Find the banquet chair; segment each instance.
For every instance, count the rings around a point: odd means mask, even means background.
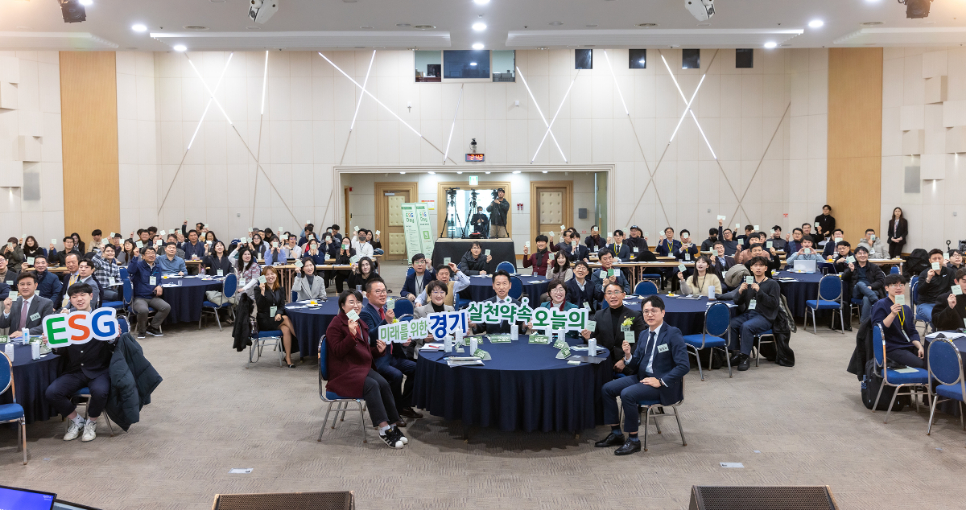
[[[258,361],[262,355],[264,349],[269,343],[274,343],[273,348],[278,354],[279,367],[283,366],[283,357],[284,349],[282,343],[282,332],[279,330],[271,330],[269,331],[259,331],[253,334],[249,348],[249,365],[245,366],[247,368]]]
[[[649,281],[640,281],[636,286],[634,292],[635,295],[643,296],[658,295],[658,288],[653,282]]]
[[[228,300],[230,296],[234,296],[237,288],[237,276],[233,273],[226,276],[223,282],[222,291],[224,302],[220,305],[212,301],[204,300],[202,304],[202,312],[199,320],[198,329],[201,329],[204,318],[206,313],[213,315],[220,330],[222,330],[222,326],[220,322],[219,311],[222,309],[229,309],[229,314],[234,305]]]
[[[898,266],[897,265],[893,265],[890,270],[890,274],[900,274],[900,271]]]
[[[76,391],[72,396],[72,400],[76,399],[78,405],[84,405],[84,418],[88,420],[88,410],[91,398],[90,390],[89,387],[85,387]],[[115,435],[112,422],[106,412],[101,415],[103,415],[109,426],[111,433],[111,438]]]
[[[918,281],[918,277],[913,277],[910,281],[910,296],[913,304],[912,309],[914,317],[917,317],[916,312],[916,305],[918,302],[919,288],[920,282]],[[915,323],[917,324],[921,322],[924,324],[923,335],[924,337],[928,333],[932,324],[921,319],[916,318]]]
[[[515,276],[511,276],[510,279],[511,287],[508,294],[511,298],[519,300],[523,294],[523,283],[520,278]],[[535,302],[535,301],[531,296],[531,302]]]
[[[360,398],[346,398],[329,391],[324,388],[323,382],[328,379],[327,354],[327,347],[325,335],[323,335],[318,349],[319,363],[319,395],[321,400],[328,405],[325,417],[317,441],[321,442],[322,436],[328,423],[329,414],[333,411],[332,407],[334,403],[336,407],[331,427],[334,430],[341,412],[342,417],[341,421],[344,421],[346,412],[350,410],[349,405],[354,402],[358,407],[360,414],[360,421],[363,437],[363,442],[367,444],[367,435],[365,423],[365,417],[366,405],[364,399]]]
[[[941,401],[955,401],[959,403],[961,425],[965,431],[963,405],[966,394],[966,382],[964,378],[961,355],[951,340],[944,338],[937,338],[930,343],[927,354],[927,364],[930,381],[929,388],[934,379],[938,384],[936,388],[936,397],[932,399],[930,416],[926,435],[931,435],[931,428],[937,403]]]
[[[902,388],[907,388],[907,393],[916,401],[917,413],[919,408],[918,390],[925,386],[931,400],[932,396],[929,371],[922,369],[914,369],[916,372],[906,373],[887,368],[887,356],[885,348],[884,332],[881,323],[873,326],[873,350],[875,361],[875,369],[881,372],[882,382],[871,410],[874,414],[885,385],[892,386],[896,388],[887,410],[884,423],[887,423],[889,415],[896,399]]]
[[[127,280],[129,279],[129,275],[127,267],[123,266],[119,266],[119,273],[121,281]]]
[[[643,451],[648,451],[647,445],[649,424],[652,419],[659,434],[663,434],[658,423],[658,418],[668,418],[674,416],[681,436],[682,446],[687,446],[686,440],[680,420],[678,408],[683,402],[683,399],[673,404],[665,405],[661,404],[659,399],[653,400],[642,400],[638,402],[639,409],[639,413],[645,415],[641,418],[639,415],[641,426],[644,430],[643,446]],[[674,414],[665,414],[665,408],[670,408]],[[684,389],[685,380],[682,377],[682,393]]]
[[[410,266],[407,271],[407,277],[415,273],[415,269],[414,268]]]
[[[730,321],[731,315],[729,307],[723,301],[711,305],[706,311],[703,332],[699,334],[686,335],[683,337],[690,354],[694,354],[702,382],[704,379],[699,350],[709,348],[709,371],[711,368],[711,359],[715,349],[721,350],[725,355],[729,371],[729,378],[734,376],[730,362],[730,357],[727,349],[730,342]]]
[[[12,363],[3,352],[0,352],[0,388],[0,395],[10,389],[13,403],[7,404],[0,404],[0,423],[11,423],[15,422],[19,423],[18,434],[18,445],[23,449],[23,464],[27,465],[26,439],[25,416],[23,407],[16,403],[16,395],[12,372]]]
[[[132,317],[134,314],[131,305],[133,301],[133,286],[129,279],[122,282],[122,292],[125,305],[124,310],[126,312],[125,317],[128,323],[136,324],[137,322],[136,317]],[[149,313],[149,317],[156,312],[150,305],[148,308]],[[158,326],[158,330],[162,330],[162,326]]]
[[[772,328],[754,336],[753,343],[754,354],[756,362],[755,366],[758,367],[760,363],[761,354],[760,353],[760,348],[762,343],[770,343],[774,344],[775,342],[774,334]],[[764,341],[761,339],[764,337],[769,337],[773,340]],[[730,364],[730,358],[729,361]]]
[[[399,318],[406,315],[414,315],[414,307],[413,303],[407,299],[396,299],[394,303],[393,311],[396,317]]]
[[[512,263],[505,261],[499,263],[496,269],[498,271],[503,270],[512,275],[517,272],[516,267]]]
[[[843,296],[842,279],[836,275],[825,275],[820,279],[817,298],[818,299],[806,301],[806,310],[805,321],[803,327],[807,328],[808,312],[811,312],[813,323],[813,334],[817,334],[816,315],[817,310],[837,310],[840,318],[841,332],[844,335]],[[834,311],[833,311],[831,324],[834,330]]]

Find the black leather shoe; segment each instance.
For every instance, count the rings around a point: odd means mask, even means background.
[[[618,432],[612,431],[609,435],[602,440],[596,442],[594,446],[599,448],[603,447],[608,447],[619,446],[624,444],[625,439],[624,435]]]
[[[738,364],[737,369],[739,371],[745,371],[749,370],[750,366],[750,356],[745,355],[741,355],[741,358]]]
[[[736,366],[741,360],[741,355],[740,351],[736,351],[730,358],[730,362],[731,366]]]
[[[613,453],[616,455],[620,456],[632,454],[641,451],[641,441],[632,441],[629,437],[625,443]]]
[[[410,407],[400,409],[399,413],[401,417],[412,419],[420,419],[424,416]]]

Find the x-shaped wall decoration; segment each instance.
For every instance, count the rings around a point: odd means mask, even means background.
[[[547,129],[530,162],[532,164],[539,152],[548,134],[552,139],[557,147],[565,163],[569,162],[552,131],[552,126],[556,119],[572,88],[574,83],[579,75],[579,69],[576,73],[551,122],[547,122],[547,120],[539,106],[520,68],[516,67],[517,72],[525,86]]]

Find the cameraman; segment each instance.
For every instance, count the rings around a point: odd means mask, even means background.
[[[506,226],[507,224],[507,217],[509,210],[509,204],[505,197],[505,190],[499,187],[496,191],[496,196],[490,205],[486,209],[490,214],[490,223],[491,227],[490,234],[490,238],[508,237]]]

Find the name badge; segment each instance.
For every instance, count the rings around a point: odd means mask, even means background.
[[[748,310],[754,310],[756,307],[756,301],[755,299],[751,299],[749,304],[748,306]]]
[[[5,282],[8,286],[10,286],[14,284],[15,283],[11,280],[9,280]]]
[[[218,277],[219,276],[220,277],[224,275],[224,271],[222,269],[218,269],[216,273]]]
[[[270,316],[273,317],[277,314],[277,306],[271,306],[270,309]]]
[[[691,260],[690,253],[686,252],[684,256],[684,260],[686,261],[690,261]]]
[[[632,330],[632,328],[630,326],[626,326],[622,325],[621,327],[621,331],[626,333],[627,332],[631,332]]]
[[[39,314],[40,313],[35,313],[31,315],[30,315],[29,319],[32,321],[35,321],[40,319],[41,318]]]
[[[663,353],[668,351],[669,349],[667,345],[668,344],[660,344],[662,345],[658,345],[657,349],[659,353]]]
[[[590,303],[586,301],[583,303],[584,307],[584,308],[589,309],[587,310],[591,309]]]
[[[109,286],[116,286],[117,284],[116,280],[112,277],[110,277],[109,280]]]
[[[639,248],[635,247],[634,249],[633,247],[633,253],[639,253]]]
[[[153,286],[157,285],[156,284],[156,278],[155,276],[151,276],[149,279],[149,284]]]

